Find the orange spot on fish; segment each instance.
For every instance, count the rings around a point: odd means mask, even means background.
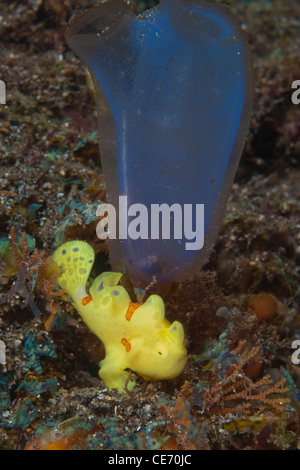
[[[130,321],[132,317],[132,316],[135,311],[141,304],[137,303],[129,302],[129,305],[125,316],[126,320]]]
[[[126,348],[126,352],[129,352],[131,349],[131,344],[125,339],[127,338],[122,338],[121,342],[125,347]]]
[[[82,301],[82,305],[86,305],[92,301],[92,298],[89,296],[87,296],[83,298]]]

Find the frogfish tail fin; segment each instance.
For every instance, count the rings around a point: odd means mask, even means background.
[[[53,255],[53,259],[62,271],[62,275],[58,278],[58,282],[61,288],[65,289],[75,303],[87,295],[86,292],[86,284],[94,262],[95,256],[93,249],[87,242],[75,240],[67,242],[58,248]]]

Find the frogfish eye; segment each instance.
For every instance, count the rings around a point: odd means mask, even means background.
[[[166,358],[168,355],[168,350],[166,346],[162,344],[158,344],[157,347],[157,354],[162,358]]]

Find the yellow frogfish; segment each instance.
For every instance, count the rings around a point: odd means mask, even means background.
[[[176,378],[183,370],[187,360],[187,352],[184,346],[184,333],[182,324],[176,320],[171,324],[165,317],[164,303],[161,297],[155,294],[150,296],[144,304],[133,303],[124,287],[117,286],[122,274],[109,272],[103,273],[96,278],[91,286],[88,294],[86,290],[87,281],[94,262],[94,251],[90,245],[82,241],[71,241],[64,244],[55,251],[53,258],[62,271],[62,275],[58,279],[58,283],[71,297],[80,315],[87,326],[104,344],[106,356],[104,360],[100,362],[99,376],[108,388],[115,388],[123,392],[132,390],[136,384],[127,368],[135,372],[146,380],[159,380]]]

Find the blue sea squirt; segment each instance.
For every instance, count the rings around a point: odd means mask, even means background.
[[[221,5],[200,0],[161,0],[159,5],[139,15],[134,15],[128,1],[122,0],[101,1],[97,7],[82,12],[71,21],[66,34],[67,43],[84,61],[91,73],[96,88],[101,158],[109,201],[115,208],[119,208],[119,196],[127,196],[127,207],[122,207],[122,215],[130,207],[129,216],[137,216],[135,223],[138,229],[139,214],[134,204],[142,204],[150,215],[153,207],[164,204],[164,223],[171,225],[165,232],[155,226],[151,234],[150,224],[135,237],[127,236],[127,226],[118,226],[116,239],[109,239],[111,266],[117,270],[120,262],[125,263],[134,286],[144,287],[156,277],[158,284],[193,276],[207,260],[213,246],[221,224],[226,204],[247,134],[252,106],[252,80],[250,55],[247,44],[236,22]],[[204,216],[199,225],[196,215],[204,204]]]

